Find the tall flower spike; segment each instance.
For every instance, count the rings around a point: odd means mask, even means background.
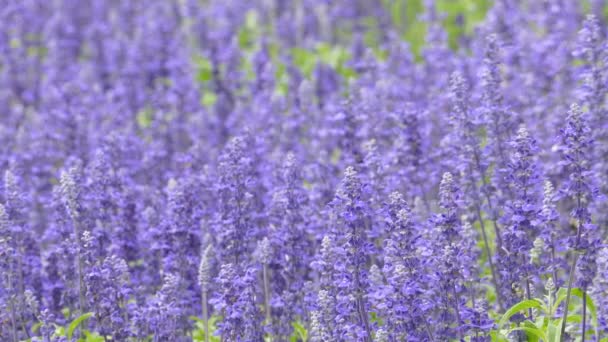
[[[16,287],[14,269],[14,249],[12,248],[11,237],[8,218],[4,205],[0,204],[0,272],[2,276],[0,279],[3,290],[0,294],[0,307],[5,308],[0,315],[4,321],[9,322],[6,329],[10,331],[10,336],[14,341],[18,341],[18,320],[17,316],[20,312],[17,308],[17,304],[15,300],[19,291]]]
[[[181,311],[179,308],[179,292],[182,287],[179,277],[173,274],[166,274],[163,279],[162,285],[160,289],[155,295],[153,299],[148,302],[148,305],[143,314],[143,318],[145,321],[146,331],[154,336],[155,341],[160,341],[179,340],[179,336],[180,332],[178,323],[180,320]]]
[[[365,197],[363,185],[356,170],[352,167],[347,167],[334,199],[330,204],[336,216],[336,221],[332,229],[333,235],[336,239],[336,280],[337,294],[336,299],[338,308],[337,313],[338,328],[344,336],[364,341],[371,341],[372,333],[368,315],[368,304],[365,297],[368,292],[369,282],[366,266],[373,247],[368,238],[369,230],[372,224],[368,206],[369,202]]]
[[[500,45],[496,34],[491,34],[486,39],[486,47],[484,61],[483,59],[484,68],[482,76],[482,101],[481,109],[484,119],[487,131],[488,141],[488,160],[494,163],[493,183],[496,188],[508,192],[498,197],[502,204],[509,195],[509,189],[504,183],[504,173],[508,163],[508,142],[512,133],[515,128],[512,114],[503,103],[503,98],[501,86],[502,79],[500,73],[501,62],[500,61]]]
[[[250,210],[253,200],[253,195],[250,188],[253,170],[251,157],[247,155],[247,142],[246,137],[238,136],[229,141],[219,159],[218,172],[219,181],[216,189],[219,197],[217,210],[212,226],[216,242],[216,252],[220,261],[224,263],[232,262],[235,267],[239,267],[246,262],[251,250],[247,238],[253,235]]]
[[[597,275],[593,283],[591,293],[596,302],[597,310],[597,315],[599,319],[599,328],[604,334],[608,334],[608,297],[606,293],[608,290],[608,248],[605,247],[599,251],[597,259],[598,271]]]
[[[272,193],[272,199],[269,210],[269,222],[270,226],[268,237],[274,250],[274,257],[268,264],[273,273],[280,276],[273,277],[271,286],[273,294],[277,295],[271,303],[281,303],[273,306],[274,325],[273,330],[278,339],[287,337],[292,334],[293,328],[291,322],[304,315],[304,293],[303,288],[304,282],[310,271],[309,267],[313,251],[313,247],[308,234],[309,227],[308,223],[313,221],[309,218],[308,207],[308,194],[302,185],[303,181],[296,157],[293,153],[288,152],[277,172],[276,183]]]
[[[486,37],[486,47],[483,61],[484,67],[482,78],[483,89],[482,96],[482,100],[486,105],[497,106],[501,104],[503,99],[502,94],[500,90],[501,86],[500,64],[500,50],[498,38],[496,34],[492,34]]]
[[[60,177],[60,186],[62,197],[63,203],[66,209],[72,220],[78,220],[80,216],[80,210],[79,195],[80,191],[78,186],[76,182],[78,169],[74,167],[67,170],[62,170]]]
[[[419,256],[417,245],[422,242],[421,235],[409,207],[400,193],[394,192],[389,195],[389,200],[384,210],[384,217],[386,224],[386,231],[387,235],[384,241],[384,264],[382,270],[387,282],[386,286],[376,290],[382,301],[379,312],[384,314],[387,323],[386,332],[398,340],[410,340],[430,338],[428,331],[424,325],[419,324],[430,311],[424,303],[423,295],[424,289],[424,283],[428,280],[424,273],[425,262]]]
[[[574,202],[571,214],[576,223],[576,236],[571,240],[570,249],[574,252],[569,277],[567,295],[564,309],[563,320],[566,321],[568,316],[568,308],[572,286],[576,277],[576,286],[582,288],[584,298],[587,293],[587,289],[593,280],[597,271],[596,258],[599,247],[599,241],[597,228],[591,221],[589,206],[597,195],[597,191],[594,186],[589,161],[592,142],[590,135],[590,129],[578,104],[572,104],[567,115],[565,128],[561,132],[562,145],[560,147],[562,154],[562,162],[568,174],[568,178],[564,183],[562,192]],[[565,334],[565,325],[562,325],[561,337]],[[585,310],[583,310],[583,329],[585,326]]]
[[[87,273],[85,277],[85,282],[87,286],[87,299],[92,310],[95,314],[96,327],[103,336],[110,336],[120,340],[126,340],[130,336],[128,308],[127,303],[131,294],[131,290],[129,284],[129,273],[128,266],[124,260],[113,255],[106,258],[102,261],[99,261],[87,268]]]
[[[583,60],[579,74],[582,81],[579,91],[580,92],[581,106],[587,107],[589,125],[593,128],[590,132],[594,143],[591,159],[593,163],[590,168],[596,175],[599,185],[603,194],[608,193],[608,112],[605,107],[605,96],[607,89],[608,55],[605,51],[606,47],[606,41],[605,37],[606,29],[600,25],[600,21],[594,14],[589,14],[583,22],[583,26],[578,35],[578,44],[573,54]],[[608,202],[595,203],[594,211],[598,216],[597,225],[604,225],[608,223]]]
[[[458,209],[459,191],[451,173],[445,172],[440,183],[439,192],[439,206],[443,212],[436,223],[436,227],[438,230],[438,243],[442,243],[447,244],[455,241],[458,237],[460,226],[459,218],[457,214]]]
[[[493,194],[487,180],[488,162],[484,157],[480,142],[480,138],[477,136],[479,128],[474,119],[469,104],[469,90],[465,79],[460,73],[456,72],[451,76],[450,89],[452,100],[452,120],[454,128],[453,148],[457,153],[456,168],[462,176],[461,181],[466,202],[473,208],[476,219],[480,226],[484,243],[484,248],[487,255],[489,267],[491,271],[493,284],[496,292],[498,305],[502,306],[500,292],[498,287],[499,281],[490,246],[485,220],[482,213],[486,212],[490,217],[495,231],[497,246],[502,245],[501,232],[498,225],[496,209]]]
[[[561,252],[558,248],[562,245],[561,240],[561,236],[558,223],[559,215],[556,206],[556,197],[553,185],[549,180],[545,180],[543,190],[543,203],[539,215],[539,223],[541,227],[540,236],[543,240],[544,247],[547,251],[546,261],[541,261],[541,265],[546,266],[546,272],[552,275],[553,281],[556,285],[560,286],[558,272],[560,262],[560,258],[557,252]]]
[[[208,291],[211,281],[212,258],[213,256],[213,245],[209,244],[204,250],[201,255],[201,259],[199,264],[198,275],[198,279],[199,285],[203,291]]]
[[[606,55],[604,51],[605,46],[602,29],[597,18],[592,14],[588,14],[583,23],[583,26],[578,35],[578,45],[573,55],[580,57],[584,60],[583,72],[580,74],[583,82],[583,88],[581,89],[582,101],[589,106],[589,111],[591,115],[590,121],[595,125],[600,125],[606,123],[605,111],[602,107],[604,102],[603,95],[606,89],[605,82],[605,68],[604,66]]]
[[[217,281],[219,285],[219,294],[214,300],[214,307],[224,313],[224,318],[219,325],[218,330],[222,337],[222,340],[239,341],[259,341],[263,340],[262,326],[259,312],[255,301],[254,284],[256,271],[252,269],[245,270],[245,274],[238,274],[235,266],[231,264],[223,264]]]
[[[335,326],[336,312],[335,298],[336,294],[336,289],[334,281],[334,266],[335,258],[333,240],[328,236],[324,236],[322,240],[318,260],[314,261],[312,266],[319,274],[319,288],[316,294],[316,309],[312,315],[317,320],[317,324],[315,328],[315,333],[320,341],[338,341],[339,336]]]
[[[82,235],[81,226],[81,215],[80,188],[77,182],[80,178],[80,164],[78,160],[75,165],[66,170],[62,170],[60,177],[60,190],[62,202],[71,221],[73,227],[76,245],[77,257],[77,272],[79,288],[78,304],[80,312],[84,313],[86,309],[85,288],[85,261],[82,254],[83,250],[83,244],[81,240]]]
[[[18,187],[16,178],[12,171],[7,170],[4,175],[4,187],[6,207],[8,214],[11,218],[11,219],[15,224],[22,225],[24,220],[23,213],[24,207],[25,205],[23,197],[22,192]]]
[[[503,237],[503,248],[498,253],[499,265],[503,295],[508,308],[521,300],[516,294],[512,293],[512,289],[520,287],[525,289],[527,299],[531,299],[532,294],[531,275],[537,272],[532,268],[529,258],[529,253],[538,234],[538,228],[533,224],[536,219],[540,203],[540,179],[535,157],[536,149],[536,142],[529,134],[523,125],[518,131],[517,135],[512,144],[510,161],[507,167],[507,176],[505,181],[510,187],[513,198],[506,201],[505,213],[501,219],[505,227]],[[512,272],[513,269],[518,269],[522,272]]]
[[[431,223],[434,227],[435,237],[432,266],[435,271],[437,279],[433,284],[430,294],[436,296],[442,296],[437,308],[442,311],[441,318],[437,323],[435,338],[446,338],[450,336],[463,336],[462,319],[461,311],[463,310],[461,298],[465,289],[462,271],[463,267],[463,259],[460,258],[463,253],[462,248],[462,226],[459,215],[459,206],[458,202],[460,198],[459,191],[451,173],[445,172],[440,183],[439,194],[439,206],[442,211],[431,219]]]

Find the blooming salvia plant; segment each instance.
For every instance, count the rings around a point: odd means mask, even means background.
[[[0,14],[0,341],[140,342],[159,341],[236,342],[396,342],[605,341],[608,337],[608,284],[606,280],[608,235],[608,178],[607,41],[606,1],[420,0],[230,0],[115,1],[111,0],[1,1]]]

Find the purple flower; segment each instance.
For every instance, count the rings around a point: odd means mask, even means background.
[[[367,266],[368,259],[373,249],[371,242],[367,239],[372,223],[364,187],[357,173],[353,167],[347,167],[344,172],[344,176],[334,199],[330,204],[335,216],[335,223],[331,229],[335,242],[334,252],[336,259],[334,267],[334,285],[336,289],[336,319],[338,334],[343,338],[352,338],[366,341],[371,339],[371,327],[369,321],[367,294],[369,285]]]
[[[261,316],[255,301],[254,287],[255,275],[254,269],[245,270],[243,274],[238,274],[236,268],[231,264],[224,264],[221,268],[217,281],[219,286],[219,292],[217,297],[213,301],[214,307],[220,312],[224,318],[219,325],[218,331],[222,339],[237,341],[257,341],[263,339],[261,320]]]
[[[535,140],[529,134],[526,128],[522,126],[518,131],[517,135],[512,143],[510,161],[507,167],[506,183],[510,187],[513,198],[507,201],[504,214],[501,220],[505,227],[503,234],[503,248],[498,251],[497,263],[500,274],[503,296],[508,308],[521,300],[516,292],[519,289],[523,289],[526,299],[531,299],[533,289],[531,283],[535,269],[531,267],[528,254],[533,247],[533,243],[539,234],[537,227],[533,224],[537,218],[540,201],[540,177],[535,154],[537,149]],[[521,272],[512,272],[516,268]]]

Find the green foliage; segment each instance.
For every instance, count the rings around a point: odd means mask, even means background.
[[[449,46],[455,50],[458,46],[458,40],[464,34],[470,34],[478,23],[482,21],[491,5],[491,0],[436,0],[436,8],[439,14],[445,14],[443,21],[443,25],[448,35]],[[385,0],[384,3],[390,14],[393,24],[402,35],[405,40],[409,42],[414,54],[419,57],[425,42],[426,30],[426,23],[420,20],[419,17],[424,12],[423,0]],[[464,26],[458,23],[459,18],[464,18]]]
[[[196,79],[199,83],[203,84],[208,82],[212,80],[213,76],[213,66],[210,60],[201,56],[194,56],[194,62],[196,69]]]
[[[193,341],[199,341],[203,342],[206,341],[205,336],[205,321],[199,317],[193,316],[189,316],[190,320],[194,321],[194,328],[192,334]],[[221,317],[217,316],[211,316],[208,323],[209,329],[209,341],[214,342],[221,342],[221,337],[214,335],[217,330],[217,322],[221,320]]]
[[[210,91],[207,91],[203,93],[200,100],[202,105],[208,108],[213,106],[216,102],[217,100],[217,96],[214,92]]]
[[[104,342],[107,340],[102,336],[100,335],[95,332],[90,332],[86,330],[84,332],[85,335],[85,339],[80,339],[80,341],[87,342]]]
[[[137,113],[136,119],[138,126],[142,129],[148,128],[151,124],[153,119],[153,112],[148,108],[144,108]]]
[[[65,336],[70,340],[72,339],[72,336],[75,330],[84,322],[88,319],[93,316],[93,312],[88,312],[74,319],[67,327]]]
[[[535,342],[560,342],[560,334],[563,319],[557,315],[558,309],[565,300],[566,296],[566,289],[561,288],[554,294],[547,294],[543,300],[537,298],[529,300],[524,300],[516,304],[506,311],[498,321],[497,325],[497,329],[490,333],[493,342],[504,342],[508,341],[508,337],[513,335],[518,332],[524,332],[528,341]],[[568,328],[572,328],[575,332],[581,326],[582,318],[582,314],[574,314],[581,311],[583,293],[581,289],[572,289],[572,296],[581,299],[578,301],[571,301],[569,312],[574,313],[568,316],[566,324]],[[598,326],[596,308],[595,304],[588,294],[587,297],[587,319],[591,321],[590,328],[597,329]],[[527,313],[529,310],[533,310],[535,317],[534,322],[528,319],[519,324],[509,321],[517,313]],[[595,333],[597,338],[597,331],[587,331],[588,337]]]
[[[258,38],[261,34],[261,26],[259,23],[257,12],[253,10],[249,10],[246,14],[244,26],[238,31],[238,39],[239,47],[244,50],[249,50],[254,48],[254,45]]]
[[[523,312],[530,309],[536,309],[543,308],[543,302],[537,299],[533,299],[529,300],[525,300],[521,302],[516,304],[505,312],[505,313],[498,322],[498,326],[501,327],[508,323],[511,317],[519,312]]]
[[[317,56],[314,52],[301,48],[296,47],[291,50],[294,62],[294,63],[299,69],[305,77],[310,77],[316,65],[317,61]]]
[[[298,321],[292,323],[294,330],[291,336],[290,337],[290,342],[304,342],[308,341],[308,332],[304,326]]]
[[[64,336],[66,337],[68,341],[73,341],[73,336],[75,331],[87,320],[95,314],[91,312],[89,312],[79,316],[74,319],[66,326],[60,326],[56,325],[54,335],[55,337]],[[104,342],[107,340],[104,337],[95,332],[91,332],[83,328],[82,333],[83,337],[78,338],[76,342]],[[41,323],[37,323],[32,328],[32,332],[34,333],[38,331]],[[69,314],[69,309],[65,309],[64,314]]]

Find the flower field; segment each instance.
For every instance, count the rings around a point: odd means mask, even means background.
[[[15,342],[449,342],[567,342],[608,342],[608,39],[606,0],[585,0],[1,0],[0,5],[0,193],[0,341]]]

